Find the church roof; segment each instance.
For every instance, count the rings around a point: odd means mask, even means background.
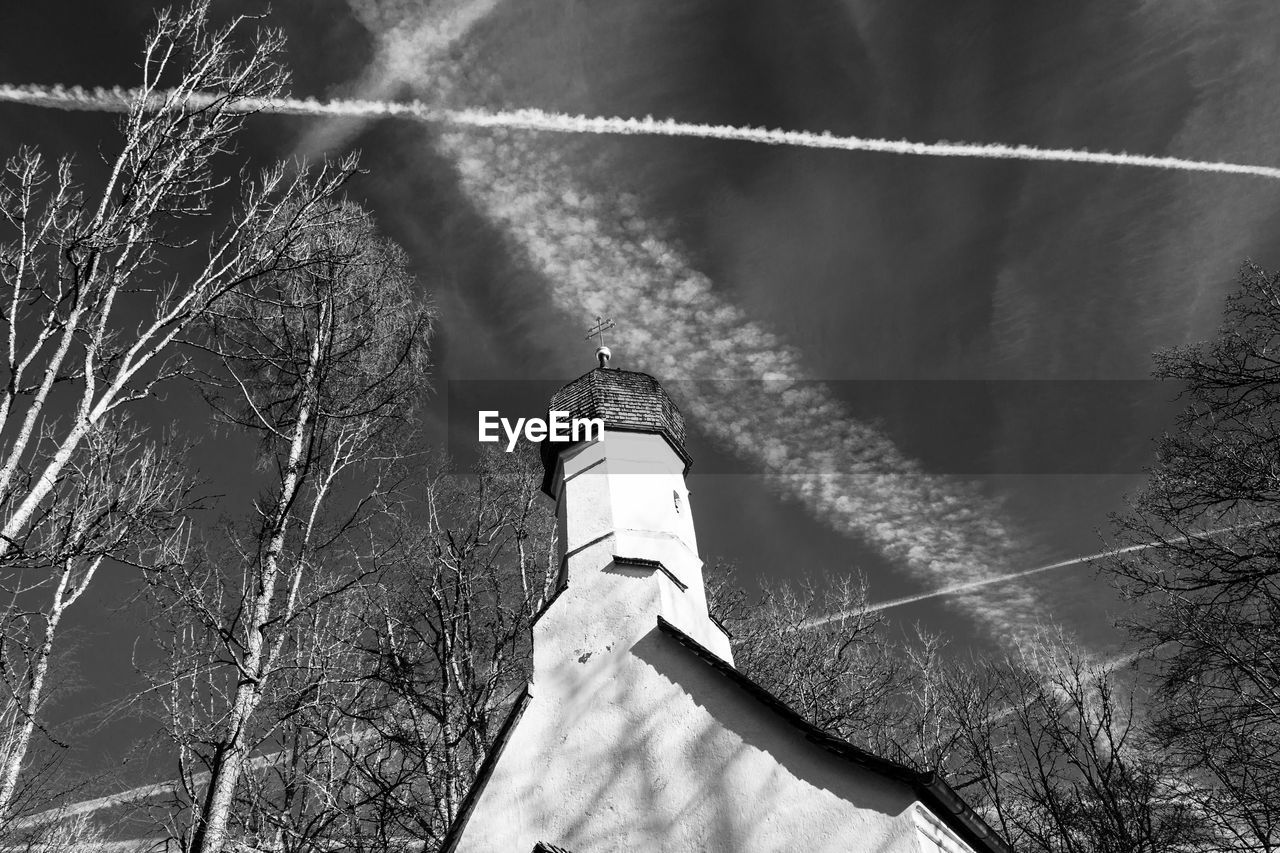
[[[702,659],[776,714],[801,731],[807,740],[821,748],[859,766],[908,785],[923,804],[978,853],[1014,853],[1013,849],[943,780],[934,773],[924,773],[868,752],[813,725],[767,690],[660,616],[657,623],[660,630]]]
[[[932,773],[924,773],[873,754],[816,727],[774,695],[659,615],[657,622],[659,630],[714,668],[753,698],[800,731],[809,742],[853,764],[906,785],[931,812],[978,853],[1016,853],[943,779]],[[450,853],[455,848],[476,801],[492,773],[511,733],[529,701],[529,693],[527,687],[514,704],[460,809],[442,842],[441,853]],[[539,841],[533,853],[570,853],[560,848]]]
[[[601,418],[608,430],[655,433],[664,436],[685,463],[686,473],[692,462],[685,449],[686,427],[684,418],[675,403],[655,378],[645,373],[601,367],[587,373],[564,386],[553,395],[549,403],[549,411],[565,411],[570,418]],[[572,445],[545,440],[540,447],[545,471],[543,490],[549,495],[558,452]]]

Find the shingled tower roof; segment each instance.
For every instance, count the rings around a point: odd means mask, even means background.
[[[601,418],[607,430],[652,433],[662,435],[685,463],[686,473],[692,461],[685,448],[686,432],[684,417],[658,381],[648,374],[600,366],[564,386],[551,397],[548,411],[565,411],[570,418]],[[541,444],[541,454],[544,467],[543,491],[551,495],[551,485],[559,453],[573,444],[546,440]]]

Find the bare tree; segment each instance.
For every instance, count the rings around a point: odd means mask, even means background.
[[[1166,749],[1178,757],[1189,786],[1198,793],[1207,820],[1219,826],[1223,849],[1257,851],[1280,850],[1280,608],[1280,410],[1280,281],[1253,265],[1242,268],[1240,291],[1228,300],[1224,323],[1216,340],[1158,353],[1156,376],[1183,383],[1186,406],[1174,431],[1159,440],[1157,461],[1147,485],[1131,502],[1131,512],[1117,520],[1121,545],[1154,542],[1158,545],[1118,555],[1109,566],[1124,590],[1143,607],[1131,627],[1152,654],[1151,670],[1159,685],[1155,732]]]
[[[323,688],[284,716],[272,762],[255,769],[255,784],[246,787],[240,807],[280,849],[432,850],[454,819],[512,700],[529,675],[532,623],[552,591],[557,572],[554,522],[539,492],[541,467],[533,453],[485,452],[475,473],[458,474],[441,462],[415,469],[411,488],[390,508],[396,524],[382,533],[395,546],[382,550],[382,570],[311,636],[315,665],[327,672]]]
[[[385,756],[388,747],[376,740],[376,733],[349,712],[363,693],[367,659],[363,651],[363,618],[370,595],[370,584],[363,584],[310,609],[293,622],[287,647],[293,655],[289,665],[277,668],[271,706],[264,714],[273,720],[255,756],[246,763],[232,808],[240,842],[282,853],[334,849],[387,851],[395,848],[393,839],[382,838],[370,831],[370,813],[379,809],[376,793],[363,784],[363,767]]]
[[[29,783],[23,797],[18,797],[19,779],[45,702],[58,629],[68,609],[84,594],[105,561],[154,565],[181,559],[188,478],[178,454],[146,441],[140,430],[115,418],[92,431],[60,479],[54,497],[37,527],[39,538],[28,538],[29,547],[9,558],[4,581],[7,604],[0,617],[4,631],[0,648],[0,705],[6,723],[0,748],[0,803],[4,803],[6,823],[19,816],[25,808],[46,805],[35,800]]]
[[[965,740],[975,720],[981,720],[993,702],[991,691],[974,668],[950,659],[944,639],[918,628],[895,638],[882,614],[868,609],[866,580],[845,577],[837,581],[767,584],[754,601],[732,582],[732,568],[720,563],[709,575],[709,595],[714,613],[731,632],[736,666],[817,726],[876,754],[924,773],[933,773],[961,788],[974,784],[980,771],[967,760]]]
[[[369,649],[373,664],[357,714],[390,750],[377,764],[369,764],[366,782],[383,799],[386,810],[377,816],[382,832],[419,838],[429,850],[454,820],[514,696],[527,683],[532,659],[531,626],[553,592],[559,570],[554,518],[540,492],[541,466],[534,453],[509,454],[494,452],[482,454],[477,474],[466,476],[439,471],[423,480],[412,518],[419,531],[411,552],[382,578],[383,596],[375,602],[368,633],[379,643]]]
[[[961,729],[960,758],[974,782],[965,792],[1015,849],[1043,853],[1158,853],[1215,849],[1201,814],[1187,796],[1174,765],[1151,739],[1139,718],[1134,694],[1119,682],[1114,666],[1095,662],[1059,634],[1046,632],[1036,645],[1006,659],[981,665],[975,681],[986,701],[969,706],[976,713]]]
[[[863,741],[874,731],[881,737],[898,722],[892,702],[905,686],[906,662],[895,655],[884,635],[882,615],[867,610],[866,584],[861,578],[803,582],[799,587],[783,583],[766,585],[754,600],[732,581],[733,567],[719,562],[707,577],[711,613],[724,624],[733,638],[734,659],[737,668],[763,685],[816,726],[841,736]],[[827,621],[828,614],[842,614],[839,618]],[[824,617],[820,626],[812,621]]]
[[[190,849],[210,853],[221,850],[228,836],[237,787],[248,759],[280,722],[272,707],[296,701],[281,697],[275,687],[309,691],[319,686],[279,680],[281,670],[298,668],[310,650],[300,645],[296,624],[325,603],[344,594],[375,568],[384,545],[374,531],[388,485],[377,480],[387,464],[403,456],[404,427],[425,387],[426,349],[431,317],[397,247],[377,235],[367,214],[353,204],[330,204],[323,209],[323,226],[295,242],[291,267],[242,285],[209,311],[199,342],[221,365],[205,377],[210,400],[224,419],[260,436],[264,462],[271,470],[270,483],[256,504],[253,522],[226,528],[226,541],[217,556],[153,575],[154,584],[176,625],[169,696],[172,729],[178,738],[192,816],[186,835]],[[194,784],[193,760],[208,774],[208,784]]]
[[[109,853],[120,848],[108,841],[103,827],[88,816],[74,815],[50,819],[25,829],[19,834],[6,838],[5,850],[14,853]]]
[[[847,580],[826,587],[769,585],[756,603],[724,581],[723,568],[711,585],[713,608],[732,634],[736,665],[816,725],[884,757],[947,780],[1018,849],[1038,853],[1124,853],[1211,849],[1199,828],[1203,821],[1170,763],[1137,719],[1134,697],[1121,687],[1112,669],[1093,662],[1060,635],[1047,632],[1034,647],[996,663],[951,660],[941,639],[921,631],[892,641],[879,614],[867,612],[864,586]],[[847,614],[839,620],[815,619],[831,613]]]
[[[254,754],[245,761],[230,811],[238,843],[276,851],[433,849],[457,813],[515,693],[529,677],[532,622],[551,594],[557,573],[554,519],[539,492],[541,470],[534,454],[483,453],[476,473],[454,474],[443,462],[414,466],[401,491],[379,491],[376,531],[379,547],[362,561],[371,570],[337,594],[320,598],[291,620],[257,718]],[[169,703],[187,721],[200,714],[197,706],[212,694],[219,709],[233,701],[232,684],[215,676],[204,686],[185,681],[181,701]],[[198,739],[217,727],[173,724],[195,736],[185,743],[189,752],[209,751]],[[182,656],[179,671],[204,659],[221,640],[199,630],[207,651]],[[209,773],[188,779],[187,801],[198,800]],[[330,557],[313,560],[312,576],[344,567]],[[342,582],[337,577],[313,584],[332,589]]]
[[[180,13],[161,13],[143,54],[141,85],[121,125],[121,143],[102,185],[90,193],[77,186],[69,159],[49,168],[38,153],[25,149],[5,163],[0,185],[0,343],[4,368],[0,391],[0,568],[11,596],[4,610],[11,726],[0,754],[0,818],[8,817],[48,682],[51,655],[62,616],[83,594],[102,562],[134,552],[135,522],[184,492],[176,469],[125,420],[125,412],[187,367],[177,348],[181,338],[228,294],[265,274],[305,263],[295,250],[299,240],[319,226],[317,204],[335,193],[355,167],[350,161],[314,174],[277,167],[254,180],[219,178],[215,162],[230,150],[245,117],[236,110],[244,100],[280,94],[287,78],[276,58],[283,44],[280,34],[262,30],[246,48],[240,47],[245,18],[215,30],[208,25],[206,1]],[[235,202],[233,212],[214,223],[214,212]]]
[[[277,168],[244,185],[239,207],[206,246],[181,234],[188,219],[211,216],[215,192],[232,181],[215,176],[213,159],[229,150],[244,117],[234,108],[245,100],[279,95],[287,79],[275,57],[283,44],[280,34],[264,32],[247,52],[234,43],[242,19],[214,32],[207,25],[207,2],[180,14],[162,13],[143,54],[143,82],[122,125],[123,144],[94,202],[74,184],[69,160],[48,173],[39,154],[25,150],[6,164],[0,211],[13,236],[0,251],[0,272],[6,292],[0,317],[4,337],[6,378],[0,397],[0,432],[5,438],[0,468],[0,558],[24,546],[43,505],[82,442],[111,411],[148,396],[159,382],[180,370],[173,347],[186,330],[225,294],[263,274],[298,262],[294,248],[301,235],[315,228],[315,204],[335,191],[353,169],[349,163],[314,177]],[[158,271],[195,252],[205,256],[197,271],[164,282]],[[216,95],[195,105],[191,99],[196,93]]]

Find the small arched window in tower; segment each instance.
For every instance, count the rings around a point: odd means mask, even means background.
[[[673,490],[673,502],[676,513],[681,513],[681,497],[677,490]]]

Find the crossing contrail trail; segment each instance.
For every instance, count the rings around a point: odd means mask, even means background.
[[[874,427],[856,421],[820,382],[807,381],[800,353],[721,294],[626,191],[601,194],[582,184],[584,163],[566,161],[563,150],[540,145],[534,135],[517,132],[471,133],[466,127],[439,125],[431,141],[433,152],[455,162],[460,188],[489,223],[509,237],[512,256],[542,277],[551,302],[567,314],[621,313],[630,319],[616,339],[637,365],[673,381],[698,377],[676,392],[688,416],[702,424],[715,442],[756,465],[768,489],[800,502],[819,520],[878,549],[905,570],[933,584],[966,580],[1016,566],[1014,536],[986,500],[966,485],[926,474]],[[385,101],[378,92],[410,89],[419,102],[459,104],[500,89],[473,74],[461,82],[454,58],[434,58],[414,41],[433,25],[409,20],[379,37],[391,59],[376,58],[357,98]],[[996,595],[957,596],[955,600],[1004,640],[1016,642],[1043,616],[1014,581],[999,588]],[[319,123],[318,134],[351,118],[338,117]]]
[[[236,112],[315,116],[389,117],[471,128],[508,129],[574,134],[686,137],[783,146],[917,156],[1071,163],[1138,167],[1180,171],[1234,174],[1280,179],[1280,167],[1077,149],[1050,149],[1024,145],[942,142],[928,143],[812,132],[683,122],[670,119],[606,117],[561,114],[537,109],[497,110],[439,108],[419,102],[274,98],[229,100],[222,108]],[[139,95],[135,90],[4,84],[0,86],[0,100],[65,110],[123,112],[128,110]],[[218,93],[192,93],[179,100],[197,107],[226,99]],[[169,92],[155,92],[147,98],[149,107],[164,108]]]
[[[988,586],[1053,570],[1085,564],[1100,559],[1198,539],[1206,538],[1230,532],[1269,525],[1275,522],[1266,521],[1232,526],[1160,540],[1132,545],[1073,558],[1041,566],[964,582],[929,591],[875,603],[857,610],[842,611],[807,620],[801,627],[813,628],[856,615],[878,612],[939,597],[966,592]]]

